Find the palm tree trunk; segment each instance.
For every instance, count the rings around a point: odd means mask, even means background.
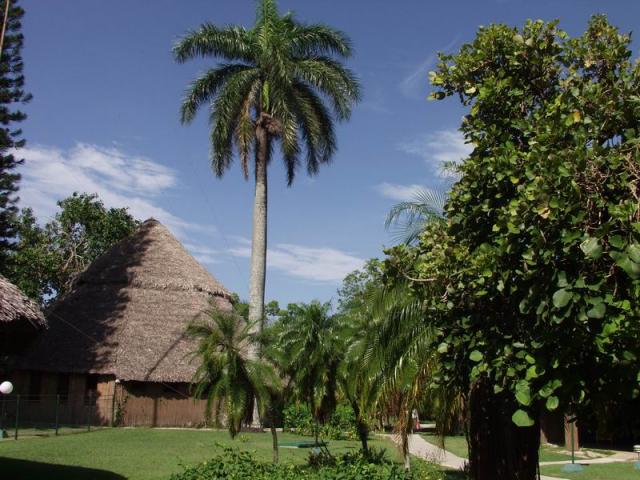
[[[275,425],[273,421],[273,416],[271,420],[272,420],[270,428],[271,433],[272,437],[273,455],[273,463],[278,463],[279,461],[279,449],[278,444],[277,433]]]
[[[270,140],[269,135],[262,122],[258,122],[256,129],[256,154],[255,177],[255,187],[253,219],[251,265],[249,295],[249,321],[258,323],[261,331],[264,319],[264,304],[267,248],[267,164],[270,146]]]

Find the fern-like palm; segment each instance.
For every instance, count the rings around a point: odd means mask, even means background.
[[[198,57],[216,57],[223,61],[192,82],[182,102],[181,119],[183,123],[191,123],[200,107],[209,105],[211,130],[211,164],[216,175],[221,178],[233,162],[235,149],[238,153],[243,174],[248,178],[252,153],[256,187],[254,205],[252,254],[249,300],[251,322],[262,322],[264,310],[264,290],[266,257],[267,169],[275,143],[279,144],[290,185],[303,162],[309,175],[317,174],[320,165],[328,163],[336,149],[334,122],[348,119],[353,105],[360,97],[360,87],[354,75],[339,62],[352,54],[351,43],[344,33],[324,25],[298,23],[292,14],[279,15],[275,0],[258,0],[256,24],[251,29],[235,26],[221,28],[209,23],[187,34],[177,42],[173,50],[176,61],[183,62]]]
[[[444,208],[446,201],[446,195],[438,191],[427,189],[420,189],[414,193],[412,199],[394,205],[389,212],[385,220],[385,228],[389,229],[393,226],[394,230],[395,239],[401,243],[409,245],[414,244],[424,230],[426,225],[430,223],[442,220]]]
[[[253,325],[235,313],[211,308],[207,313],[207,319],[193,322],[187,327],[187,335],[197,340],[197,347],[192,356],[200,363],[193,377],[194,394],[197,398],[206,397],[206,415],[209,420],[214,416],[217,421],[225,420],[232,439],[239,433],[243,424],[251,419],[254,401],[258,402],[259,409],[263,412],[268,408],[273,391],[277,390],[279,382],[278,378],[272,367],[262,360],[253,358],[251,351],[256,348],[256,341],[252,331]],[[213,409],[219,405],[224,407]]]
[[[330,304],[315,302],[290,306],[287,314],[288,318],[284,319],[275,347],[279,352],[283,368],[293,381],[293,389],[296,396],[309,405],[316,422],[315,433],[318,442],[318,423],[327,420],[335,409],[338,383],[338,370],[344,354],[342,338],[334,317],[329,314]]]

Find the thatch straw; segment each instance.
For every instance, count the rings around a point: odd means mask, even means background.
[[[0,275],[0,323],[6,324],[14,322],[25,322],[30,323],[35,329],[46,328],[46,321],[38,305],[21,292],[18,287],[7,280],[4,276]]]
[[[81,274],[68,294],[54,304],[47,314],[50,328],[17,363],[20,368],[63,372],[111,374],[123,380],[175,382],[190,382],[196,367],[189,362],[189,355],[195,348],[193,341],[185,337],[184,332],[189,322],[203,313],[213,301],[219,308],[228,309],[231,305],[229,292],[194,259],[165,227],[155,220],[150,218],[132,236],[122,241],[96,260]]]

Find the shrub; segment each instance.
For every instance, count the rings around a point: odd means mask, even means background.
[[[355,439],[357,436],[355,420],[356,420],[352,407],[345,405],[338,405],[335,411],[327,423],[320,427],[320,437],[334,440]],[[283,412],[283,422],[285,430],[294,431],[299,434],[306,435],[312,435],[314,431],[314,421],[309,407],[303,404],[290,404]]]
[[[371,461],[371,457],[352,453],[338,457],[333,465],[322,466],[315,468],[308,466],[299,466],[288,464],[276,464],[257,462],[249,452],[225,448],[222,454],[208,461],[184,469],[181,473],[173,474],[170,480],[220,480],[224,479],[243,480],[298,480],[302,479],[319,480],[443,480],[444,476],[427,463],[419,461],[415,462],[412,472],[406,472],[401,466],[390,461],[382,455],[376,455],[375,463]]]

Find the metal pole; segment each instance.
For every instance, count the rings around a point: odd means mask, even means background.
[[[0,434],[1,438],[6,438],[7,435],[4,429],[5,408],[6,403],[6,399],[4,395],[3,394],[0,398],[2,398],[2,409],[0,415]]]
[[[19,393],[16,397],[16,411],[15,426],[14,439],[16,440],[18,439],[19,423],[19,412],[20,400],[20,396]]]
[[[90,431],[90,416],[92,404],[92,391],[89,391],[89,396],[87,410],[87,431]]]
[[[570,425],[571,431],[571,438],[572,458],[572,464],[575,464],[575,453],[574,434],[574,425],[573,421]]]
[[[55,420],[55,435],[58,436],[59,432],[59,414],[60,398],[60,394],[56,395],[56,399]]]

